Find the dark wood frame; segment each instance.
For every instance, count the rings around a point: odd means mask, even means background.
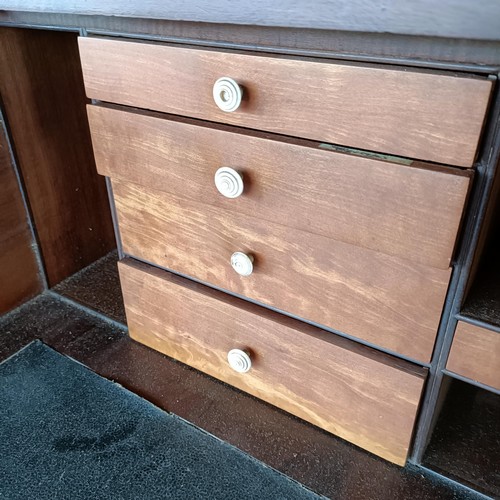
[[[500,66],[500,29],[498,38],[492,40],[478,39],[465,40],[459,37],[423,36],[382,32],[369,32],[280,27],[256,26],[247,24],[235,25],[219,22],[210,24],[190,21],[179,21],[95,15],[84,15],[76,13],[27,12],[0,10],[0,25],[40,29],[52,29],[104,35],[167,41],[171,42],[299,55],[424,67],[433,67],[443,69],[457,69],[482,73],[497,73]]]
[[[257,0],[251,6],[244,0],[235,0],[231,2],[213,1],[208,8],[205,0],[192,0],[188,3],[181,0],[170,0],[168,6],[161,0],[149,1],[146,6],[141,2],[132,2],[125,0],[88,0],[84,3],[64,0],[41,0],[28,2],[21,0],[5,0],[3,4],[8,11],[34,12],[51,14],[94,15],[180,21],[188,20],[199,23],[217,23],[239,25],[302,28],[370,33],[385,33],[471,39],[495,40],[500,38],[500,4],[494,0],[478,0],[471,6],[470,0],[421,0],[416,4],[411,1],[392,1],[382,4],[376,1],[354,0],[347,2],[340,0],[315,0],[314,9],[308,0],[298,2]]]

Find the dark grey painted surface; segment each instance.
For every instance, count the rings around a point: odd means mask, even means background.
[[[255,0],[251,2],[244,0],[218,0],[210,2],[203,0],[151,0],[147,1],[111,0],[89,0],[82,2],[63,0],[3,0],[0,5],[3,10],[119,16],[186,21],[288,27],[417,35],[489,40],[500,40],[500,3],[496,0],[386,0],[382,2],[377,0],[306,0]]]

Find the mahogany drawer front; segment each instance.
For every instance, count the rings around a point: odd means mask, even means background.
[[[357,337],[374,344],[423,362],[430,360],[451,270],[439,270],[339,242],[323,237],[185,199],[130,183],[112,182],[123,248],[127,254],[195,278],[317,323]],[[241,277],[230,265],[233,252],[243,252],[254,257],[253,274]]]
[[[126,258],[119,266],[130,336],[134,339],[271,403],[393,462],[404,464],[407,454],[425,375],[424,370],[312,327],[228,295]],[[237,373],[228,365],[227,354],[232,349],[245,350],[251,357],[251,369],[246,373]]]
[[[300,145],[196,124],[90,105],[88,111],[96,162],[99,173],[115,179],[127,180],[170,193],[332,238],[348,243],[398,256],[423,264],[443,269],[449,267],[470,181],[470,172],[449,168],[437,168],[420,162],[395,163],[322,149],[317,144],[302,141]],[[220,167],[230,167],[243,174],[244,192],[236,199],[225,198],[216,188],[213,176]]]
[[[301,137],[364,149],[468,167],[473,164],[493,83],[485,78],[425,71],[358,65],[354,64],[209,50],[85,37],[78,38],[87,97],[99,100]],[[221,77],[231,77],[243,88],[243,102],[237,110],[229,113],[219,110],[213,99],[213,84]]]
[[[476,381],[500,390],[500,333],[461,321],[458,321],[451,349],[447,363],[447,369],[462,376]]]

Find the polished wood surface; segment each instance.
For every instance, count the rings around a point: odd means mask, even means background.
[[[9,146],[3,123],[0,114],[0,315],[7,312],[41,292],[42,288],[42,282],[33,247],[33,238],[28,223],[28,215],[25,209],[10,153]]]
[[[303,137],[386,153],[463,166],[472,166],[493,82],[482,78],[380,67],[256,55],[94,38],[80,38],[79,43],[86,89],[88,97],[111,102]],[[234,113],[221,112],[213,102],[212,86],[220,76],[230,76],[244,88],[244,104]]]
[[[119,264],[129,331],[132,338],[269,402],[395,463],[404,464],[407,453],[424,380],[424,371],[348,341],[249,303],[128,259]],[[234,348],[247,349],[252,359],[252,367],[248,373],[238,374],[229,367],[226,357],[229,350]]]
[[[52,286],[109,252],[115,245],[105,182],[96,173],[85,108],[86,102],[75,34],[51,31],[0,28],[0,90],[20,171],[24,180],[49,284]]]
[[[459,321],[455,333],[446,368],[454,373],[500,390],[500,333],[482,327]]]
[[[470,181],[469,173],[450,168],[438,168],[419,162],[392,163],[378,158],[333,151],[310,141],[279,141],[262,134],[252,134],[234,128],[207,126],[189,120],[167,119],[98,106],[87,106],[97,168],[101,174],[135,183],[227,209],[325,236],[427,265],[444,269],[449,267]],[[243,195],[236,199],[227,199],[218,192],[214,183],[214,174],[220,166],[230,166],[243,174],[245,186]]]
[[[423,362],[430,360],[451,270],[439,270],[332,240],[327,238],[185,199],[130,183],[113,182],[113,187],[122,241],[125,253],[190,276],[268,305],[343,332]],[[254,256],[254,273],[246,277],[239,276],[230,265],[231,255],[238,250]]]

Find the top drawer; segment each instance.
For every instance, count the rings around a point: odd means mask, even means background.
[[[382,67],[360,66],[351,64],[247,54],[94,38],[80,38],[79,43],[86,91],[89,98],[237,125],[387,153],[468,167],[473,164],[493,82],[482,78]],[[220,111],[213,99],[213,84],[221,77],[231,77],[243,88],[243,102],[235,112]]]

